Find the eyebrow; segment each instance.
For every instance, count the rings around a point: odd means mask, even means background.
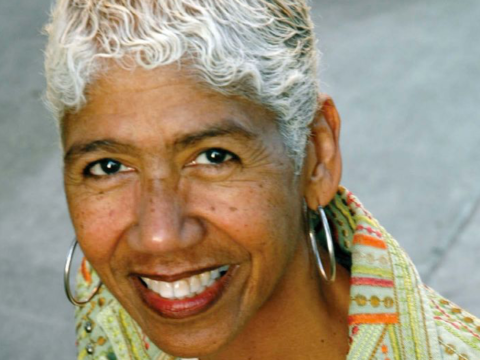
[[[209,138],[228,136],[236,138],[243,139],[249,141],[256,139],[259,136],[242,126],[233,121],[229,120],[224,123],[220,125],[216,125],[208,128],[195,133],[185,135],[176,140],[173,145],[176,150],[182,149],[196,144]]]
[[[224,124],[212,126],[207,129],[192,133],[183,135],[178,139],[174,141],[173,146],[174,150],[180,150],[193,145],[210,138],[229,136],[250,141],[256,139],[258,135],[231,120],[227,120]],[[102,139],[84,143],[74,144],[69,148],[64,157],[64,163],[70,163],[73,159],[89,153],[100,151],[105,151],[117,153],[134,151],[138,149],[136,146],[126,143],[119,142],[112,139]]]
[[[110,139],[103,139],[85,143],[81,143],[72,145],[65,154],[64,158],[64,162],[67,163],[71,161],[75,158],[80,156],[86,154],[99,151],[107,151],[117,153],[128,151],[133,149],[134,147],[128,144],[123,143]]]

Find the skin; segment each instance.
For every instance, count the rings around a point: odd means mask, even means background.
[[[336,192],[341,172],[341,160],[338,142],[340,121],[333,102],[326,96],[320,96],[318,113],[313,123],[302,175],[295,176],[292,161],[288,158],[272,114],[262,107],[240,98],[224,96],[207,89],[172,67],[129,71],[114,67],[90,87],[86,106],[76,113],[67,116],[62,127],[65,153],[65,187],[71,216],[78,240],[86,256],[105,284],[158,347],[173,355],[205,359],[316,359],[321,358],[344,359],[347,352],[347,316],[349,300],[349,274],[340,266],[334,285],[327,285],[319,278],[308,249],[303,207],[304,200],[311,209],[328,204]],[[223,264],[238,266],[230,284],[218,302],[205,312],[185,319],[168,319],[151,310],[142,300],[132,281],[137,274],[174,275],[185,271]],[[106,176],[96,162],[107,157],[124,165],[117,172]],[[229,154],[220,165],[206,161],[205,151],[212,148],[225,149]]]

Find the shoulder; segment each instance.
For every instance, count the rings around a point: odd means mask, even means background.
[[[129,359],[142,360],[176,360],[177,358],[164,353],[153,344],[129,315],[122,307],[106,287],[102,285],[97,293],[86,305],[76,308],[75,314],[77,355],[77,360],[114,360]],[[87,261],[83,261],[77,275],[76,290],[76,296],[81,299],[88,298],[99,281],[97,274]]]
[[[114,349],[99,321],[98,317],[102,312],[113,300],[109,292],[102,285],[96,295],[86,305],[75,307],[75,321],[77,356],[78,360],[90,359],[107,360],[113,360],[117,359]],[[94,271],[84,259],[77,274],[76,291],[77,298],[84,299],[88,298],[92,293],[99,280]]]
[[[480,320],[474,316],[443,297],[425,285],[426,293],[433,315],[437,331],[439,344],[444,359],[471,360],[480,360]]]

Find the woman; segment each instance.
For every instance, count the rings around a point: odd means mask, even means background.
[[[339,186],[342,165],[338,143],[341,122],[332,99],[317,92],[316,58],[312,26],[305,3],[299,0],[251,0],[75,1],[59,0],[53,12],[46,55],[48,99],[60,126],[65,156],[65,188],[76,236],[86,256],[77,280],[77,298],[67,291],[71,300],[79,305],[76,315],[80,359],[171,359],[180,358],[219,359],[480,359],[480,322],[423,286],[413,266],[397,244],[350,192]],[[67,274],[75,245],[68,256]]]

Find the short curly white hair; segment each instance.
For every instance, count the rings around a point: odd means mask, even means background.
[[[279,129],[288,152],[295,162],[297,172],[301,168],[309,132],[309,125],[314,117],[318,107],[317,56],[312,23],[305,0],[58,0],[52,10],[50,23],[45,28],[49,38],[45,55],[45,67],[47,83],[46,101],[60,125],[66,113],[78,111],[88,100],[86,87],[107,71],[112,59],[125,69],[136,65],[148,69],[175,63],[188,66],[198,80],[204,82],[214,90],[227,95],[239,95],[266,107],[276,115]]]

